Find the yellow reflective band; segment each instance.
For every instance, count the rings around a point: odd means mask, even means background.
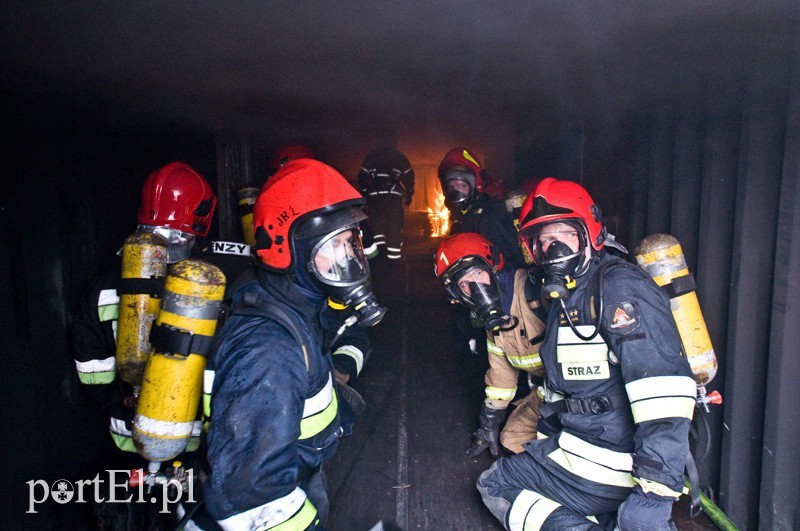
[[[615,471],[598,464],[574,455],[568,453],[559,448],[550,453],[548,457],[558,464],[566,470],[576,475],[597,483],[623,487],[634,487],[634,482],[630,473]]]
[[[119,310],[119,306],[116,304],[112,305],[100,306],[98,308],[98,317],[100,322],[114,321],[118,319]]]
[[[694,379],[686,376],[660,376],[644,378],[628,383],[625,385],[629,400],[633,403],[640,400],[663,397],[688,397],[694,399],[696,396],[696,383]]]
[[[301,531],[309,528],[311,525],[317,519],[317,512],[315,508],[307,498],[300,511],[285,522],[274,527],[268,528],[268,531]]]
[[[536,492],[529,490],[523,490],[514,500],[511,506],[508,516],[508,527],[509,531],[538,531],[552,512],[559,508],[562,505]]]
[[[211,418],[211,395],[204,393],[202,396],[203,415],[207,419]]]
[[[507,355],[508,361],[515,367],[524,369],[541,367],[543,365],[540,357],[538,353],[537,354],[517,356]]]
[[[557,347],[557,361],[560,363],[580,363],[600,361],[607,361],[609,349],[605,343],[597,344],[585,343],[583,344],[559,344]]]
[[[569,472],[594,482],[607,485],[626,487],[634,487],[634,480],[630,472],[632,468],[632,454],[617,452],[593,445],[566,432],[561,432],[559,439],[559,447],[547,456]]]
[[[338,401],[334,392],[331,396],[331,401],[326,408],[319,413],[313,415],[302,419],[300,423],[300,428],[301,432],[298,438],[300,440],[307,439],[321,433],[336,417],[338,409]]]
[[[189,440],[185,449],[186,452],[192,452],[196,451],[199,447],[200,443],[200,437],[198,436],[192,436]]]
[[[505,354],[502,348],[498,347],[495,343],[489,340],[487,340],[487,351],[491,354],[497,355],[500,356],[504,356]]]
[[[559,446],[566,451],[586,459],[613,469],[628,472],[632,471],[633,459],[630,453],[622,452],[618,452],[591,444],[568,432],[562,431],[559,437]]]
[[[99,385],[112,383],[116,377],[116,371],[107,371],[109,372],[87,373],[78,373],[79,380],[82,384],[89,385]]]
[[[516,387],[511,389],[505,388],[500,388],[488,386],[485,389],[485,394],[488,399],[506,401],[511,400],[515,397],[517,389]]]
[[[667,418],[683,418],[692,419],[696,402],[694,398],[684,397],[664,397],[638,401],[631,404],[631,408],[634,421],[637,424],[648,421]]]
[[[364,356],[361,350],[354,346],[350,345],[342,345],[333,352],[333,356],[342,355],[347,356],[353,359],[356,365],[356,375],[360,374],[363,364],[364,360]]]
[[[131,437],[122,435],[112,432],[110,432],[113,440],[116,446],[121,450],[126,452],[137,453],[137,449],[136,448],[133,440]]]
[[[634,481],[640,485],[645,494],[651,492],[663,497],[667,497],[678,498],[681,494],[681,492],[675,491],[663,484],[642,478],[634,478]]]
[[[217,522],[223,530],[264,529],[278,531],[300,531],[308,528],[317,519],[317,511],[302,489],[295,487],[295,489],[287,495],[254,508],[234,515]]]

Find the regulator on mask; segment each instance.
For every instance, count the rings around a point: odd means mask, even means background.
[[[307,265],[308,269],[323,286],[330,299],[345,308],[352,308],[353,313],[343,324],[340,334],[349,326],[356,325],[370,327],[379,324],[386,312],[386,308],[379,305],[371,287],[368,261],[364,252],[358,228],[353,226],[340,229],[322,238],[311,248]]]

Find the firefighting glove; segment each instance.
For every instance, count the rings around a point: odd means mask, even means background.
[[[492,409],[485,402],[482,406],[479,418],[479,428],[474,434],[475,439],[472,445],[466,452],[467,457],[476,457],[488,449],[491,457],[496,459],[501,456],[499,441],[499,432],[500,426],[505,419],[507,411],[506,409]]]
[[[412,200],[412,196],[408,195],[407,194],[404,198],[403,203],[405,206],[409,206],[411,204]]]
[[[675,528],[670,520],[674,499],[651,494],[643,494],[637,486],[620,506],[617,517],[617,526],[620,531],[668,531]]]

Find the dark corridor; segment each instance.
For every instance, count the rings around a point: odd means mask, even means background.
[[[510,189],[532,178],[550,175],[582,183],[602,207],[609,229],[631,249],[647,234],[670,233],[682,243],[720,367],[709,389],[724,396],[699,431],[705,458],[698,464],[701,486],[741,530],[800,529],[800,388],[796,384],[800,366],[794,320],[800,307],[800,4],[793,0],[554,2],[335,2],[73,2],[8,0],[0,6],[0,53],[3,155],[0,159],[0,285],[2,353],[0,529],[89,529],[84,505],[43,504],[36,514],[28,513],[28,481],[89,478],[109,452],[104,414],[91,412],[76,378],[69,331],[78,300],[92,277],[114,263],[121,241],[133,230],[140,184],[148,173],[172,160],[188,162],[212,183],[220,200],[213,236],[237,239],[236,190],[242,184],[262,184],[270,155],[279,145],[311,144],[319,158],[353,181],[365,154],[378,142],[393,141],[408,156],[420,180],[436,183],[436,168],[446,150],[463,144],[475,150],[491,174]],[[447,322],[448,305],[434,281],[424,217],[409,224],[406,260],[398,270],[377,269],[377,289],[391,309],[375,336],[380,345],[361,382],[370,407],[343,445],[330,476],[335,529],[361,531],[380,521],[412,529],[498,529],[478,498],[473,480],[490,461],[461,458],[480,404],[482,360],[464,354]],[[424,212],[432,200],[436,186],[416,196],[411,210]]]

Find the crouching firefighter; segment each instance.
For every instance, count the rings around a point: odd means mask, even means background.
[[[579,184],[546,177],[526,200],[521,211],[520,237],[544,273],[543,292],[550,300],[546,333],[540,353],[546,372],[546,403],[540,406],[539,432],[547,429],[549,437],[524,444],[526,452],[499,460],[480,476],[477,485],[485,504],[508,529],[561,529],[590,530],[611,524],[617,511],[616,524],[621,531],[671,529],[671,509],[683,486],[689,427],[695,406],[696,386],[688,361],[682,353],[681,341],[666,294],[638,267],[606,252],[605,248],[616,244],[602,223],[601,210]]]
[[[522,444],[536,437],[539,399],[535,385],[530,385],[531,393],[518,401],[501,433],[499,428],[505,420],[509,405],[516,395],[520,370],[539,380],[545,372],[538,352],[544,333],[546,316],[539,299],[537,286],[532,283],[526,269],[515,270],[508,266],[500,252],[484,237],[476,233],[461,233],[445,239],[441,242],[435,256],[435,271],[452,301],[463,304],[485,324],[489,365],[485,378],[485,397],[479,416],[479,426],[473,443],[466,453],[473,458],[488,450],[492,458],[501,457],[500,444],[516,454],[524,451]]]
[[[183,517],[206,529],[322,529],[329,508],[322,468],[336,452],[341,433],[331,360],[320,319],[328,297],[349,301],[356,310],[354,319],[343,326],[378,323],[385,312],[372,295],[368,265],[359,236],[358,224],[364,217],[361,195],[334,169],[316,160],[302,159],[284,164],[262,189],[254,205],[256,264],[242,275],[231,289],[231,313],[216,337],[204,382],[204,407],[209,420],[206,438],[206,468],[202,489],[204,504]]]

